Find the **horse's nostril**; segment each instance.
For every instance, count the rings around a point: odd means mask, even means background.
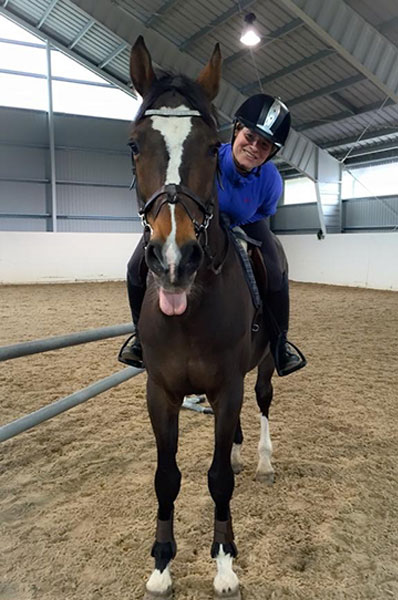
[[[181,249],[180,270],[184,270],[185,274],[190,275],[194,273],[199,267],[201,263],[203,256],[203,252],[200,246],[196,241],[192,240],[192,241],[186,243]]]
[[[160,244],[155,242],[149,242],[149,243],[146,249],[146,261],[149,268],[157,274],[163,273],[165,269],[163,262],[162,255],[162,248]]]

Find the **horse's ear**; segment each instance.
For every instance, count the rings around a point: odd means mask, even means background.
[[[210,101],[211,101],[217,96],[219,89],[219,85],[221,77],[221,70],[222,60],[219,42],[215,46],[213,53],[208,63],[202,70],[197,78],[197,82],[204,90]]]
[[[141,96],[144,96],[156,78],[152,65],[151,57],[142,36],[139,36],[131,50],[130,61],[130,76],[135,88]]]

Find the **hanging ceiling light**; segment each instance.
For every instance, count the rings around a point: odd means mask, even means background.
[[[244,25],[240,39],[241,43],[248,46],[254,46],[258,44],[261,39],[254,24],[256,17],[254,13],[248,13],[244,18],[245,25]]]

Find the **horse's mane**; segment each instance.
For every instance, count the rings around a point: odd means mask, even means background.
[[[214,129],[218,126],[217,114],[215,108],[208,100],[200,85],[191,79],[183,75],[178,75],[171,73],[162,73],[160,77],[155,80],[145,96],[135,119],[136,122],[143,118],[145,111],[152,107],[157,99],[166,92],[170,91],[174,91],[182,95],[188,102],[193,110],[198,110],[206,123]]]

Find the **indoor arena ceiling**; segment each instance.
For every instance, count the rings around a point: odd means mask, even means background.
[[[216,42],[220,42],[224,60],[222,88],[216,102],[219,111],[222,136],[228,140],[232,117],[237,107],[247,96],[261,91],[281,97],[291,109],[294,130],[291,141],[279,159],[281,170],[306,172],[305,163],[313,148],[321,147],[340,160],[349,155],[349,163],[366,160],[383,160],[398,156],[398,0],[227,0],[24,0],[23,0],[0,0],[1,12],[53,44],[123,88],[129,89],[129,51],[138,35],[143,35],[157,67],[195,76],[207,61]],[[239,41],[244,15],[253,11],[262,40],[253,51],[243,47]]]

